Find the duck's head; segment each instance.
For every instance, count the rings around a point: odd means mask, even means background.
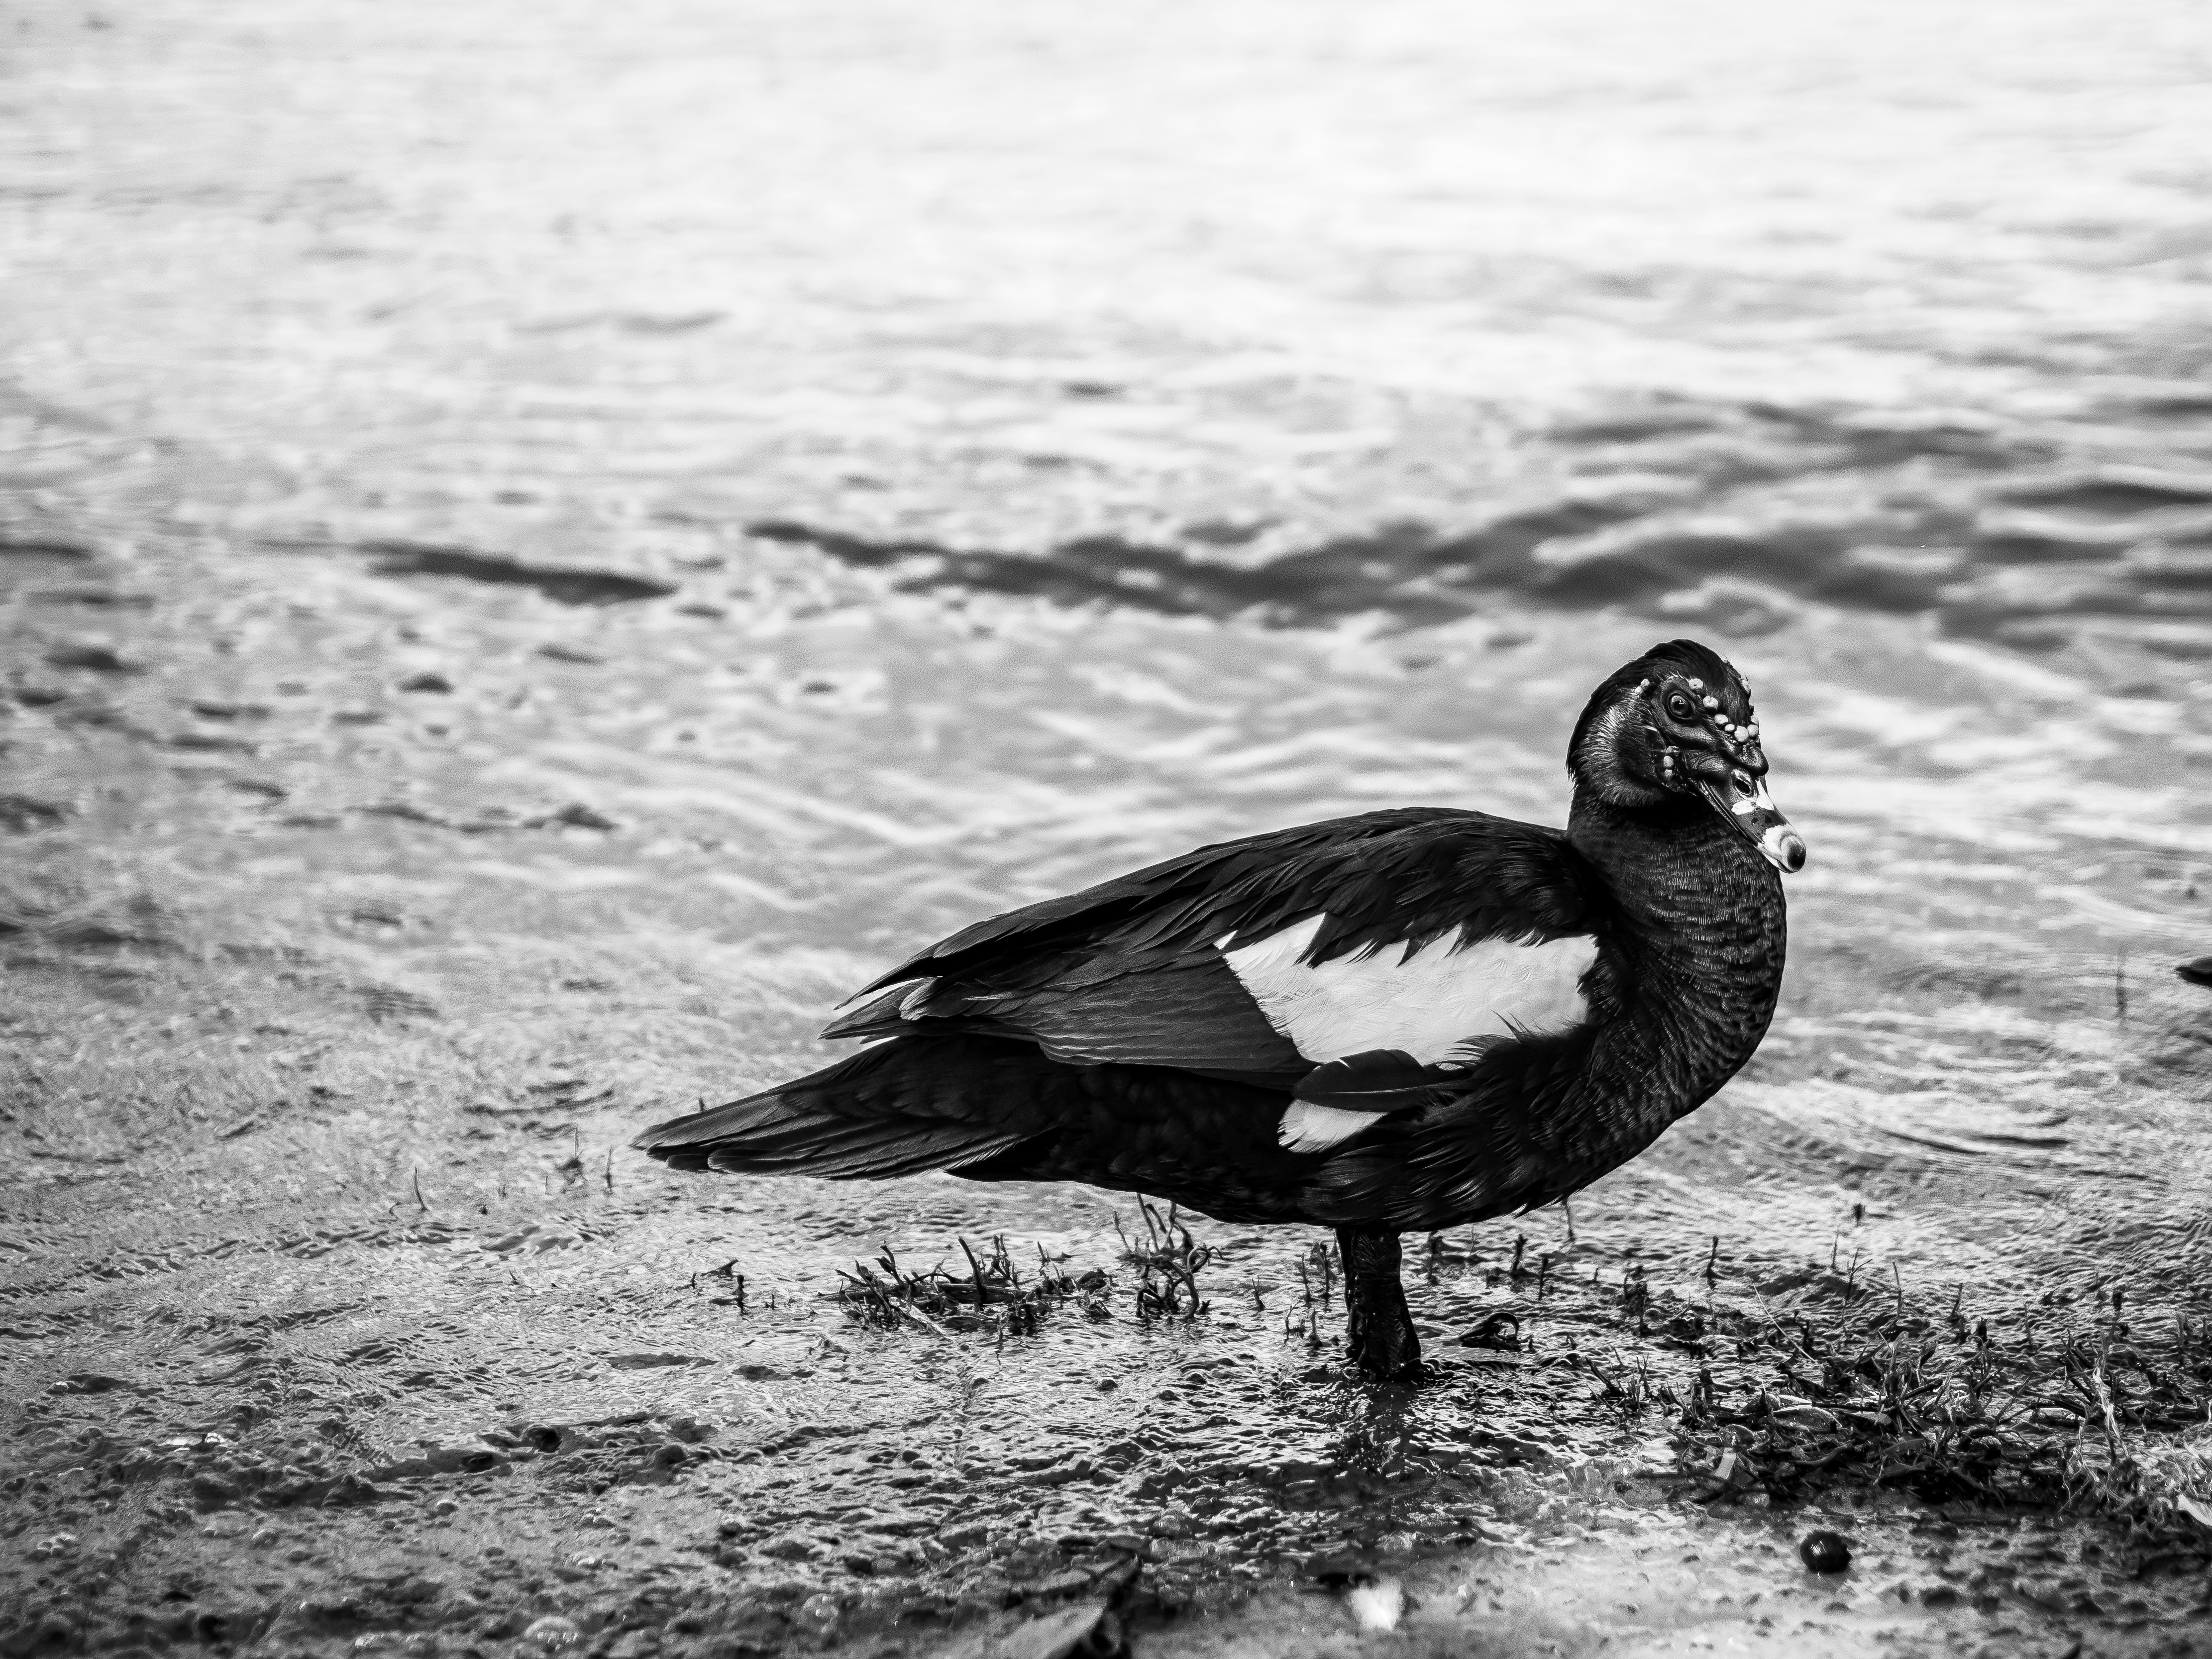
[[[1807,860],[1806,842],[1774,805],[1765,780],[1768,769],[1747,686],[1733,665],[1695,641],[1677,640],[1656,646],[1611,675],[1593,694],[1571,738],[1567,765],[1577,785],[1616,807],[1654,806],[1681,796],[1700,796],[1780,871],[1795,873]]]

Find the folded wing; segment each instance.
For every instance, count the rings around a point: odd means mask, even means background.
[[[1570,1028],[1590,1017],[1602,900],[1582,862],[1558,832],[1469,812],[1416,809],[1366,814],[1212,847],[1075,894],[981,922],[919,954],[867,988],[878,995],[832,1024],[824,1035],[869,1038],[957,1032],[1024,1039],[1064,1064],[1159,1066],[1291,1091],[1319,1066],[1382,1050],[1401,1052],[1417,1066],[1449,1066],[1487,1039]]]

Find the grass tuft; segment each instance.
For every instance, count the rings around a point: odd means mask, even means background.
[[[872,1266],[857,1261],[835,1296],[849,1316],[883,1329],[913,1324],[940,1333],[989,1329],[1003,1338],[1034,1334],[1052,1309],[1074,1303],[1092,1316],[1103,1316],[1111,1279],[1097,1268],[1072,1277],[1038,1246],[1036,1273],[1026,1279],[1004,1235],[998,1235],[987,1255],[980,1256],[963,1237],[959,1242],[968,1272],[950,1272],[943,1262],[921,1271],[907,1267],[886,1245]]]

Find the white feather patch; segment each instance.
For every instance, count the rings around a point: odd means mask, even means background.
[[[1373,1124],[1386,1114],[1353,1110],[1301,1102],[1295,1102],[1285,1110],[1279,1129],[1279,1142],[1292,1152],[1318,1152],[1344,1140]]]
[[[1300,962],[1325,921],[1318,915],[1246,945],[1224,950],[1224,959],[1272,1024],[1308,1059],[1321,1063],[1378,1048],[1403,1050],[1425,1065],[1442,1063],[1471,1039],[1522,1031],[1545,1033],[1564,1030],[1587,1018],[1587,1003],[1578,982],[1596,957],[1596,941],[1590,936],[1572,936],[1531,944],[1490,938],[1458,949],[1458,934],[1449,933],[1416,951],[1401,944],[1315,965]]]

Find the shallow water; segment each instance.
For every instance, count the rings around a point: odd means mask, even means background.
[[[1340,1547],[1413,1587],[1406,1650],[1794,1642],[1793,1652],[2058,1638],[2083,1616],[2025,1594],[1943,1611],[1925,1512],[1838,1493],[1874,1567],[1837,1586],[1796,1574],[1798,1516],[1681,1502],[1663,1414],[1617,1412],[1563,1356],[1692,1368],[1620,1339],[1614,1287],[1640,1269],[1660,1306],[1790,1309],[1814,1263],[2021,1329],[2069,1301],[2201,1317],[2212,1249],[2211,1003],[2168,969],[2212,948],[2212,489],[2206,42],[2188,5],[1909,8],[1333,7],[419,6],[19,8],[3,69],[0,492],[8,853],[0,917],[20,1178],[6,1201],[15,1512],[24,1601],[103,1644],[149,1631],[313,1649],[385,1632],[497,1650],[541,1614],[574,1617],[594,1644],[934,1643],[1114,1534],[1151,1534],[1149,1650],[1336,1651],[1355,1626],[1296,1565]],[[1393,802],[1455,803],[1558,822],[1565,732],[1594,681],[1655,637],[1718,641],[1753,682],[1782,801],[1812,843],[1774,1035],[1726,1093],[1574,1207],[1454,1237],[1414,1297],[1448,1378],[1408,1403],[1336,1379],[1334,1308],[1304,1305],[1305,1234],[1209,1228],[1204,1318],[1138,1322],[1109,1195],[932,1179],[866,1188],[676,1178],[623,1149],[644,1122],[813,1064],[826,1009],[894,956],[974,918],[1210,839]],[[925,1265],[993,1234],[1117,1276],[1102,1320],[1061,1310],[1023,1337],[870,1328],[824,1298],[885,1244]],[[1448,1342],[1501,1307],[1537,1339],[1517,1365]]]

